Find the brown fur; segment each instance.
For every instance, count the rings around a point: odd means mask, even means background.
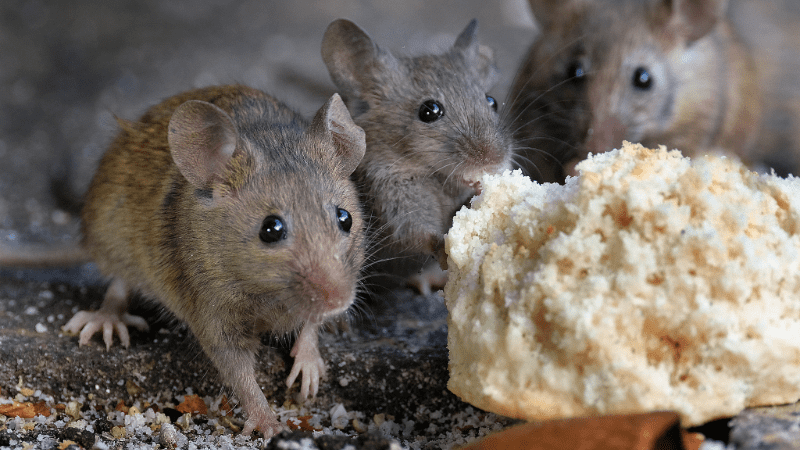
[[[348,178],[364,151],[363,132],[351,122],[342,102],[336,96],[323,107],[311,125],[283,105],[262,92],[242,86],[224,86],[196,90],[175,96],[150,109],[138,122],[127,125],[107,151],[88,190],[82,215],[84,244],[104,274],[157,301],[186,322],[227,383],[231,384],[249,416],[246,431],[259,427],[268,436],[280,427],[255,381],[255,357],[261,332],[283,333],[310,326],[316,352],[316,329],[322,322],[345,311],[353,301],[364,254],[363,225],[356,192]],[[262,223],[268,215],[280,215],[288,229],[286,240],[267,245],[258,238]],[[337,224],[336,207],[351,212],[352,230],[346,234]]]
[[[532,177],[545,181],[561,181],[577,160],[621,146],[623,139],[651,146],[664,145],[682,150],[687,156],[723,149],[735,153],[749,163],[757,160],[756,142],[762,115],[763,102],[754,60],[725,17],[725,0],[704,0],[697,2],[661,0],[573,0],[562,2],[530,0],[531,7],[541,27],[541,33],[533,44],[521,67],[511,91],[510,117],[515,118],[516,137],[527,150],[523,153],[530,162],[523,167]],[[646,68],[652,77],[652,86],[645,90],[633,86],[634,71],[640,67]],[[585,77],[569,79],[571,68],[579,62],[585,70]]]

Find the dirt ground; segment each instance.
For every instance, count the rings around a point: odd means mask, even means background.
[[[357,22],[379,43],[397,51],[412,53],[445,48],[472,18],[478,18],[480,41],[494,48],[502,79],[492,94],[503,99],[519,60],[535,33],[525,0],[482,1],[304,0],[289,2],[255,0],[101,1],[8,0],[0,3],[0,240],[6,243],[69,243],[78,239],[78,221],[64,205],[85,190],[98,159],[116,131],[115,116],[133,120],[153,103],[183,90],[207,85],[240,82],[268,91],[308,117],[335,91],[319,55],[320,40],[327,24],[341,16]],[[0,416],[0,448],[56,448],[68,441],[86,448],[168,448],[173,443],[182,448],[257,448],[266,443],[236,436],[243,415],[236,408],[228,415],[227,391],[220,383],[211,364],[184,329],[150,308],[138,311],[150,321],[150,332],[132,332],[132,347],[105,349],[99,340],[79,348],[76,337],[63,334],[59,329],[77,310],[98,307],[104,288],[93,265],[61,270],[0,270],[0,406],[16,401],[47,415],[29,419]],[[446,309],[440,295],[419,296],[406,289],[363,299],[349,329],[323,335],[321,349],[329,373],[317,398],[299,406],[284,385],[290,361],[285,340],[264,338],[264,350],[259,356],[259,383],[282,418],[301,431],[314,429],[362,448],[452,448],[515,422],[472,408],[447,391]],[[779,449],[800,446],[800,416],[792,406],[743,413],[728,425],[715,426],[715,437],[742,449]],[[205,414],[186,415],[179,410],[199,405],[208,408]],[[175,426],[160,427],[167,416]]]

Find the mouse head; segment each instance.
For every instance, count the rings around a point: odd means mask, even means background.
[[[688,150],[701,144],[701,136],[716,118],[715,105],[723,85],[724,66],[709,37],[723,19],[726,6],[726,0],[528,0],[541,31],[515,81],[510,115],[518,116],[520,133],[517,137],[523,147],[545,150],[558,158],[560,163],[585,158],[588,153],[600,153],[620,146],[623,139],[651,146],[663,144]]]
[[[348,20],[340,19],[330,24],[323,37],[322,57],[334,82],[342,94],[356,122],[365,129],[369,146],[363,165],[381,162],[398,170],[406,170],[416,175],[435,176],[446,185],[461,186],[475,182],[482,173],[499,171],[508,167],[510,159],[510,143],[497,112],[498,102],[487,93],[498,77],[491,49],[477,43],[477,21],[473,20],[457,38],[454,44],[444,53],[407,57],[396,56],[376,45],[364,31]]]
[[[304,322],[318,322],[346,310],[354,300],[360,269],[364,259],[362,218],[355,190],[349,179],[365,152],[364,132],[353,123],[341,99],[335,94],[317,113],[310,126],[306,127],[292,114],[278,108],[272,99],[245,97],[224,108],[203,101],[188,101],[176,109],[169,124],[168,140],[174,162],[186,181],[181,208],[188,218],[184,231],[197,256],[197,263],[211,280],[225,280],[226,287],[255,303],[254,316],[263,327],[278,331],[289,330]]]

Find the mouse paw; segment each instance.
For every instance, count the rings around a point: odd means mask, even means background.
[[[277,416],[270,410],[259,409],[259,410],[248,412],[248,417],[242,430],[242,434],[246,436],[250,435],[253,431],[257,430],[261,432],[266,440],[268,439],[286,428],[278,420]]]
[[[119,314],[100,311],[91,312],[87,311],[80,311],[73,316],[62,328],[63,331],[75,334],[79,332],[79,345],[88,345],[93,335],[102,330],[103,334],[103,340],[108,350],[113,345],[113,336],[115,332],[118,336],[123,347],[129,347],[130,343],[130,339],[127,327],[131,326],[143,331],[147,331],[148,327],[146,321],[142,317],[131,315],[127,313]]]
[[[287,387],[290,388],[302,371],[301,387],[299,395],[300,399],[304,400],[310,396],[315,397],[319,389],[320,380],[325,374],[326,368],[323,360],[316,345],[303,345],[299,339],[290,353],[295,359],[290,373],[287,379]]]
[[[440,268],[438,264],[426,264],[418,274],[411,276],[407,279],[406,284],[414,289],[421,294],[426,296],[437,290],[443,289],[447,280],[447,271]]]

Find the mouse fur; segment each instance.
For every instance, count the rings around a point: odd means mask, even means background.
[[[365,245],[361,208],[350,176],[365,153],[364,132],[353,123],[338,94],[330,98],[310,123],[265,93],[241,85],[200,88],[170,98],[148,110],[137,122],[121,122],[122,130],[103,157],[86,194],[82,214],[83,245],[111,283],[99,311],[77,313],[63,329],[80,333],[80,344],[86,344],[100,330],[108,347],[117,333],[124,346],[130,344],[126,326],[147,327],[143,319],[126,313],[132,292],[159,303],[187,325],[220,373],[221,379],[232,387],[247,416],[244,433],[258,429],[268,437],[283,428],[255,380],[255,359],[262,333],[299,333],[290,354],[295,361],[286,383],[290,386],[301,373],[301,396],[315,395],[326,367],[319,354],[317,330],[327,321],[346,312],[357,295]]]
[[[591,153],[600,153],[620,146],[626,140],[652,147],[660,145],[679,149],[688,157],[711,151],[730,151],[749,163],[757,159],[757,144],[763,105],[755,59],[726,16],[727,0],[703,0],[692,2],[680,0],[528,0],[540,31],[521,65],[510,93],[509,117],[513,117],[524,168],[531,177],[540,181],[563,182],[566,175],[576,175],[573,165]]]
[[[498,76],[491,48],[479,44],[477,37],[477,21],[473,20],[446,51],[413,56],[397,55],[376,44],[365,31],[349,20],[339,19],[330,24],[323,37],[321,53],[330,75],[357,124],[366,132],[367,150],[353,177],[358,187],[370,222],[371,238],[380,248],[377,258],[391,260],[387,270],[400,279],[418,273],[426,260],[432,256],[444,261],[443,238],[456,211],[478,192],[480,177],[485,173],[496,173],[510,168],[513,146],[510,135],[497,111],[497,102],[488,93]],[[420,117],[427,101],[433,101],[444,113],[434,120],[426,122]],[[429,291],[429,283],[425,280],[417,283],[422,292]],[[442,284],[441,271],[433,285]],[[435,118],[436,114],[426,110],[427,118]]]

